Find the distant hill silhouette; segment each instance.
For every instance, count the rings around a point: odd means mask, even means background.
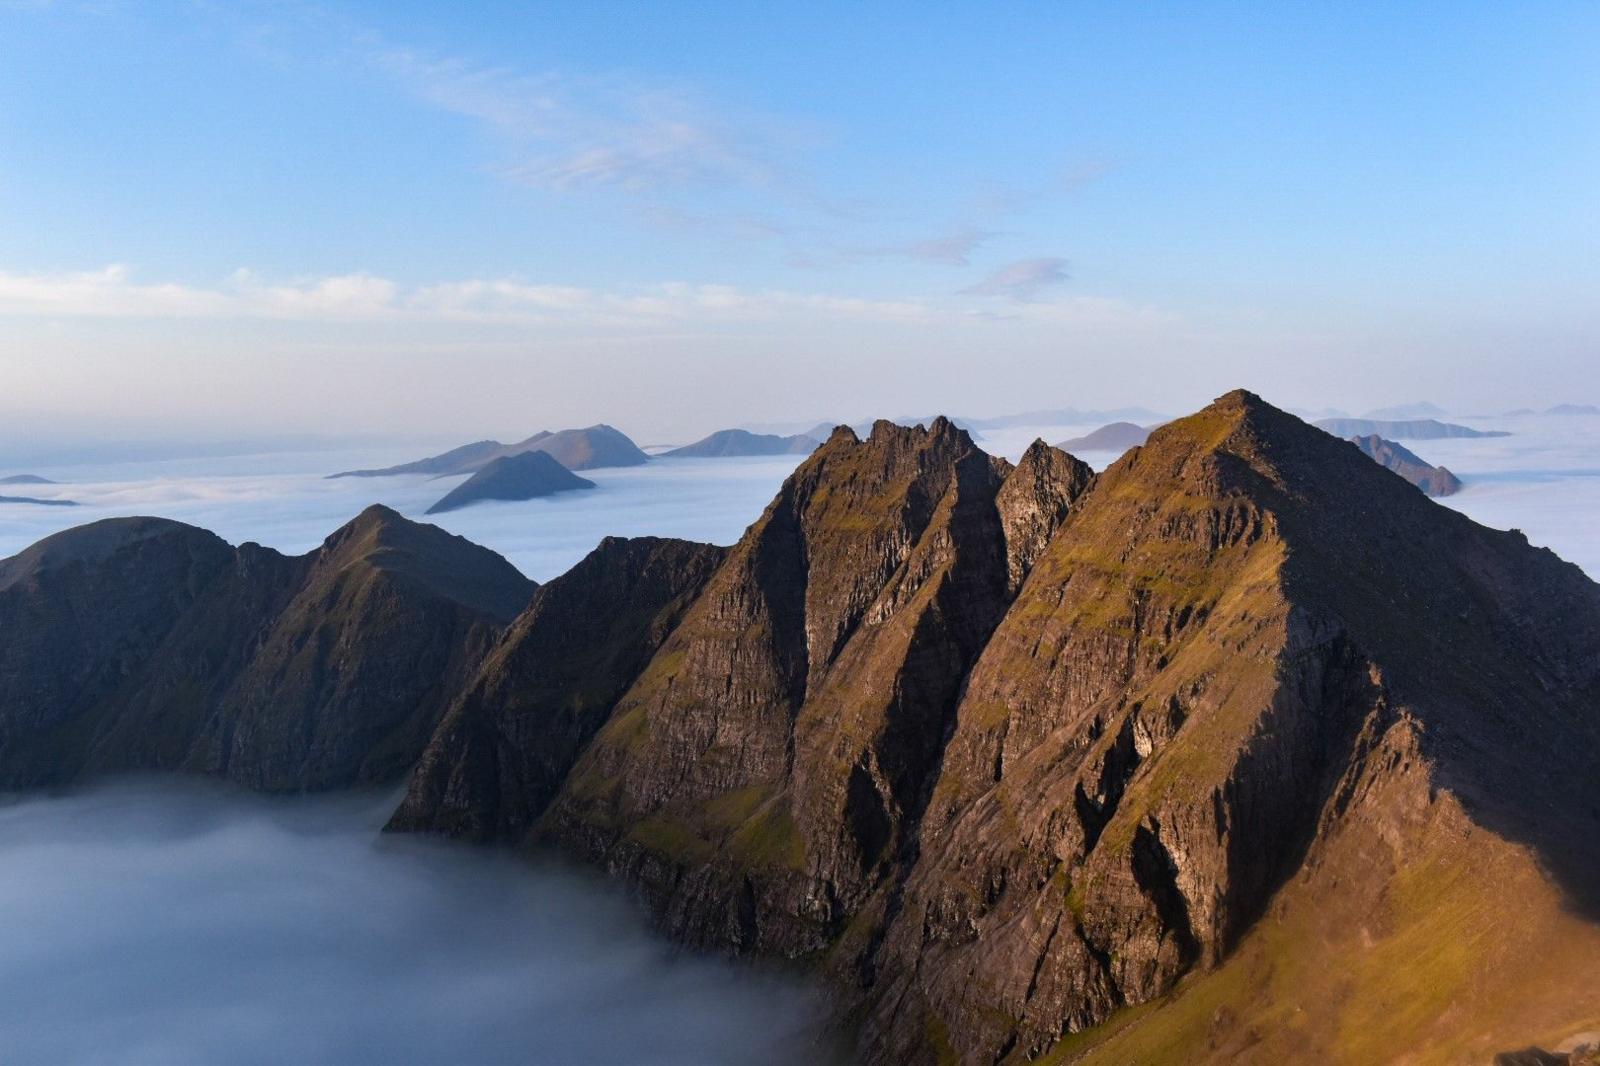
[[[1430,496],[1439,497],[1451,495],[1460,490],[1462,482],[1444,466],[1432,466],[1399,444],[1375,435],[1349,438],[1364,453],[1386,468],[1398,474]]]
[[[475,472],[497,458],[535,451],[548,453],[569,471],[638,465],[648,462],[649,457],[628,437],[609,425],[599,424],[589,427],[552,432],[542,431],[522,441],[509,445],[490,440],[474,442],[429,458],[385,468],[346,471],[330,475],[331,478],[392,476],[406,474],[427,474],[442,476]]]
[[[1432,418],[1398,421],[1347,418],[1318,420],[1312,424],[1331,434],[1346,438],[1375,435],[1391,440],[1416,439],[1482,438],[1510,436],[1507,431],[1481,430],[1457,424],[1442,422]]]
[[[1071,454],[1086,451],[1105,451],[1124,452],[1130,448],[1144,444],[1151,430],[1127,421],[1118,421],[1101,427],[1086,435],[1060,442],[1056,447]]]
[[[0,484],[11,485],[19,484],[42,485],[49,485],[58,483],[40,476],[28,474],[23,474],[0,478]]]
[[[753,433],[739,429],[727,429],[715,432],[694,443],[662,453],[666,457],[719,457],[764,456],[787,454],[808,454],[820,446],[821,441],[813,436],[801,434],[786,436]]]
[[[494,459],[428,509],[427,515],[448,512],[485,500],[517,501],[546,496],[565,491],[594,488],[595,484],[570,472],[548,453],[536,450]]]

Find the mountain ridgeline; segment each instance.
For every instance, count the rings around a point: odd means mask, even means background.
[[[0,566],[0,789],[62,784],[92,773],[161,769],[212,773],[266,791],[322,789],[395,780],[412,766],[445,707],[467,681],[496,637],[526,604],[535,587],[498,555],[431,526],[416,524],[383,507],[371,507],[304,557],[288,557],[251,543],[234,548],[206,530],[156,518],[107,519],[51,536]]]
[[[598,424],[587,428],[540,432],[519,442],[509,444],[488,440],[466,444],[435,456],[386,468],[345,471],[329,475],[329,478],[394,476],[408,474],[420,474],[438,477],[475,473],[499,459],[537,451],[548,454],[568,471],[640,465],[650,458],[625,435],[611,426]]]
[[[673,935],[698,946],[800,960],[829,978],[864,1062],[1389,1061],[1456,1062],[1600,1028],[1600,800],[1600,586],[1549,552],[1439,506],[1356,448],[1241,391],[1160,428],[1101,473],[1039,441],[1014,465],[986,455],[953,423],[834,430],[731,549],[656,538],[608,539],[572,571],[535,590],[489,552],[375,509],[299,560],[154,519],[101,523],[58,535],[1,564],[0,651],[0,780],[13,788],[137,765],[220,773],[260,788],[326,788],[414,771],[389,828],[560,850],[630,881]]]

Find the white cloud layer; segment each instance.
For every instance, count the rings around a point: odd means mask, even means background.
[[[891,319],[922,317],[936,311],[928,302],[912,299],[884,300],[780,290],[747,290],[728,285],[667,282],[625,292],[506,279],[471,279],[410,286],[369,274],[350,274],[269,283],[247,270],[237,271],[221,284],[210,286],[136,280],[126,266],[115,264],[97,270],[60,273],[0,273],[0,315],[117,318],[257,318],[316,321],[415,319],[451,321],[626,320],[678,320],[697,317],[743,317],[818,313]]]
[[[114,264],[96,270],[54,273],[0,273],[0,317],[139,319],[229,318],[321,322],[419,321],[504,323],[577,322],[615,325],[706,322],[815,317],[862,320],[935,322],[973,317],[981,306],[971,301],[914,297],[884,299],[776,289],[746,289],[731,285],[664,282],[624,292],[510,279],[470,279],[406,286],[388,278],[360,273],[270,282],[243,268],[216,285],[139,281],[125,265]],[[1148,320],[1154,311],[1113,299],[1085,296],[1039,301],[1044,291],[1065,281],[1064,261],[1040,258],[1011,265],[962,295],[1009,297],[1036,306],[1016,311],[1040,320],[1094,322]]]
[[[136,780],[66,796],[35,797],[0,808],[0,892],[9,925],[0,948],[0,1017],[8,1062],[165,1065],[180,1063],[298,1064],[595,1063],[649,1059],[670,1064],[825,1063],[831,1058],[807,1036],[822,1006],[814,991],[787,979],[672,950],[610,884],[543,864],[410,838],[377,838],[393,796],[258,798],[195,781]]]

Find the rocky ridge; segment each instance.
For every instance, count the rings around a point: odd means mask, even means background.
[[[832,432],[731,550],[649,539],[607,541],[572,572],[542,588],[509,629],[455,637],[453,665],[418,678],[397,660],[391,699],[332,704],[342,722],[387,716],[377,766],[423,751],[392,827],[560,849],[634,883],[667,929],[694,945],[803,960],[830,977],[866,1062],[1148,1061],[1471,1060],[1600,1027],[1590,981],[1600,962],[1600,653],[1600,587],[1552,554],[1438,506],[1347,444],[1241,391],[1157,430],[1098,476],[1070,456],[1037,442],[1013,469],[948,421]],[[0,564],[0,626],[98,608],[103,625],[64,628],[82,677],[68,677],[55,641],[0,650],[0,771],[23,736],[29,765],[95,765],[105,729],[39,728],[40,708],[92,706],[90,721],[130,722],[115,750],[148,750],[174,721],[183,756],[150,762],[225,773],[260,787],[312,787],[337,775],[290,772],[322,747],[221,762],[185,707],[233,707],[226,690],[174,699],[185,679],[244,676],[261,643],[201,641],[236,617],[282,619],[314,570],[368,558],[332,543],[302,562],[146,519],[145,524],[85,527]],[[338,612],[361,655],[403,638],[382,612]],[[464,569],[412,549],[414,577]],[[411,728],[393,730],[401,706],[434,727],[425,748]],[[454,580],[432,584],[427,602],[473,600]],[[253,673],[245,691],[271,693],[282,670]],[[120,676],[154,699],[123,699]],[[256,576],[218,583],[243,564]]]
[[[266,791],[322,789],[397,779],[412,766],[445,708],[500,630],[525,603],[535,587],[492,551],[373,506],[305,556],[289,557],[251,543],[234,548],[207,531],[158,518],[110,519],[65,531],[0,564],[0,742],[0,788],[62,784],[92,773],[160,768],[217,774]]]

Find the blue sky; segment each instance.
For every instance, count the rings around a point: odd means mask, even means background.
[[[1034,406],[1130,404],[1182,410],[1238,384],[1300,406],[1359,406],[1426,397],[1460,410],[1600,399],[1600,5],[1591,5],[212,4],[0,3],[0,365],[7,377],[0,413],[39,424],[76,420],[171,429],[515,431],[602,418],[653,436],[742,421],[949,409],[981,414]]]

